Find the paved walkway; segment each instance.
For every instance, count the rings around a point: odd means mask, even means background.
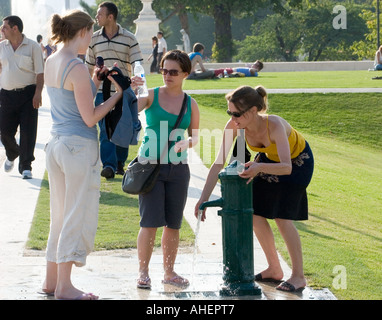
[[[151,264],[150,274],[153,286],[151,291],[136,289],[136,280],[138,262],[136,250],[120,250],[108,252],[97,252],[90,255],[87,264],[84,268],[74,268],[73,281],[76,286],[84,290],[90,290],[105,300],[174,300],[178,299],[193,300],[220,300],[219,289],[222,283],[222,248],[221,219],[217,214],[217,208],[209,208],[207,221],[201,224],[198,236],[196,255],[194,248],[181,248],[177,260],[176,271],[190,280],[191,284],[186,290],[180,291],[170,286],[164,286],[161,282],[163,276],[162,267],[162,256],[160,251],[154,253]],[[33,164],[33,180],[22,180],[16,169],[18,164],[16,159],[15,168],[11,173],[5,173],[3,167],[5,157],[3,147],[0,143],[0,300],[34,300],[47,298],[38,294],[44,278],[45,262],[44,253],[26,250],[25,245],[27,239],[45,170],[45,158],[44,147],[49,138],[51,119],[47,96],[44,90],[44,106],[40,109],[38,137],[35,153],[36,160]],[[194,207],[201,193],[208,171],[195,153],[191,151],[190,158],[191,179],[185,217],[195,232],[197,227],[197,221],[193,215]],[[329,290],[314,290],[307,288],[300,293],[290,294],[275,290],[275,285],[258,283],[263,292],[260,296],[242,297],[240,299],[323,300],[336,299]],[[261,271],[268,265],[263,253],[255,237],[255,274]],[[285,278],[289,277],[291,270],[284,261]],[[217,185],[212,196],[220,198],[220,189]]]

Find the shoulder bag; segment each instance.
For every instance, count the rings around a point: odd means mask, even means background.
[[[144,163],[139,162],[138,157],[131,161],[123,177],[122,184],[122,190],[129,194],[143,194],[147,193],[152,190],[156,182],[157,178],[159,174],[160,166],[160,161],[168,150],[168,147],[163,150],[163,152],[160,159],[158,160],[157,164],[152,164],[148,161]],[[172,132],[178,128],[186,112],[187,106],[187,101],[188,97],[185,92],[183,104],[175,125]],[[168,145],[169,146],[171,140],[169,136]]]

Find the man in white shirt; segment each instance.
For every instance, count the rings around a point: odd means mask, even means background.
[[[24,179],[32,179],[32,169],[31,165],[34,160],[34,152],[37,134],[38,112],[42,102],[42,93],[44,82],[44,63],[42,50],[36,42],[27,38],[22,34],[23,30],[23,22],[18,16],[9,16],[3,19],[3,24],[1,28],[2,37],[7,40],[0,42],[0,70],[1,74],[0,113],[0,121],[1,141],[5,148],[7,159],[4,164],[4,170],[9,173],[13,168],[15,159],[19,156],[19,171]],[[16,133],[20,125],[20,144],[18,145],[15,138]]]
[[[157,57],[158,65],[158,73],[160,73],[159,71],[160,67],[160,63],[162,59],[162,58],[167,51],[167,45],[166,41],[163,37],[163,32],[159,31],[157,34],[158,42],[158,59]]]

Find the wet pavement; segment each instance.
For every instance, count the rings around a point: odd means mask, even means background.
[[[224,297],[219,294],[223,284],[221,219],[217,213],[218,208],[209,208],[206,222],[201,223],[198,235],[198,247],[180,248],[176,263],[175,272],[189,279],[191,285],[184,290],[163,283],[162,257],[160,249],[154,252],[150,266],[150,275],[152,282],[152,290],[136,289],[138,262],[136,250],[121,250],[92,253],[88,258],[86,267],[73,269],[72,282],[80,289],[99,295],[101,300],[177,300],[181,301],[196,300],[300,300],[336,300],[334,296],[328,289],[314,290],[308,287],[298,293],[285,293],[275,289],[276,284],[266,283],[257,283],[262,293],[254,296]],[[40,110],[38,138],[35,153],[36,160],[33,164],[33,180],[23,180],[17,171],[17,159],[13,171],[9,173],[4,173],[3,164],[5,158],[3,145],[0,145],[0,300],[43,300],[52,298],[39,294],[44,277],[46,260],[43,252],[27,250],[25,246],[27,239],[45,170],[45,158],[44,147],[49,138],[51,122],[49,107],[45,104]],[[185,214],[185,218],[193,230],[197,230],[197,221],[193,215],[194,207],[201,193],[208,170],[194,152],[190,152],[191,180]],[[255,274],[267,267],[266,259],[255,237],[254,238],[254,254]],[[282,261],[286,280],[290,275],[291,271],[286,262]],[[216,186],[211,198],[220,198],[220,187]],[[44,103],[48,101],[45,92]]]

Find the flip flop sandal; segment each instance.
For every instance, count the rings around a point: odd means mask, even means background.
[[[176,276],[168,280],[162,280],[163,285],[164,284],[171,285],[181,288],[184,288],[188,286],[189,286],[189,282],[187,279],[183,278],[180,276]]]
[[[140,278],[136,280],[137,282],[137,288],[144,289],[151,289],[151,279],[148,277],[144,278]]]

